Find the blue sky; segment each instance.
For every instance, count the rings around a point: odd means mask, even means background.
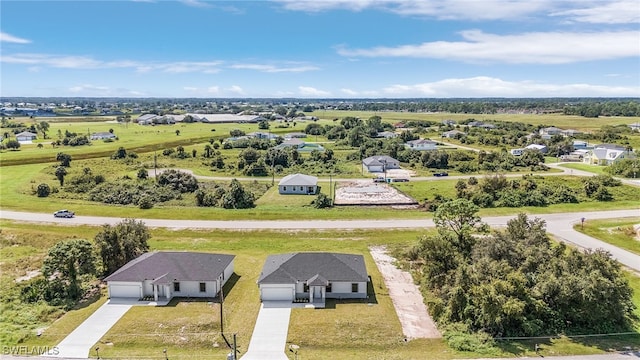
[[[537,97],[640,97],[640,5],[637,0],[592,1],[588,0],[425,0],[205,1],[199,0],[59,1],[1,0],[0,5],[0,96],[179,97],[225,98],[230,97],[364,98]]]

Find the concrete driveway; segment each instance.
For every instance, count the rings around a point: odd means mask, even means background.
[[[292,304],[293,303],[282,301],[267,301],[262,303],[260,311],[256,322],[247,353],[242,356],[240,360],[289,360],[285,353],[285,349]]]
[[[108,301],[97,310],[56,346],[57,354],[51,354],[50,356],[61,358],[88,358],[94,344],[96,344],[117,321],[132,307],[132,303],[112,303]]]

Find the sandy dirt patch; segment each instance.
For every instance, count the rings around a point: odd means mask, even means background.
[[[395,259],[388,255],[384,246],[376,246],[369,249],[372,256],[377,266],[383,277],[402,327],[404,335],[407,339],[428,338],[441,338],[442,336],[438,330],[435,323],[430,316],[417,285],[414,284],[412,277],[408,272],[399,269],[394,265]]]
[[[385,183],[377,183],[370,180],[355,180],[339,182],[335,192],[335,199],[334,203],[337,205],[410,205],[417,204],[416,200],[400,192],[391,186]]]

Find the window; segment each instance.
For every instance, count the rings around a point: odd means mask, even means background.
[[[351,288],[352,286],[352,293],[357,293],[359,289],[359,284],[357,283],[352,283]]]
[[[303,286],[303,291],[304,293],[308,293],[309,291],[309,286],[305,283]]]
[[[326,293],[331,293],[332,291],[332,285],[330,282],[326,287]]]
[[[287,187],[285,186],[283,186],[283,191],[287,191]]]
[[[174,291],[176,292],[180,292],[180,283],[178,282],[174,282],[173,285]]]
[[[206,292],[206,283],[202,282],[200,283],[199,284],[200,292]]]

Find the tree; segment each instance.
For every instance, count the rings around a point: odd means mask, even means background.
[[[6,141],[5,145],[7,149],[16,150],[20,148],[21,144],[17,140],[11,139]]]
[[[205,145],[204,150],[204,154],[202,155],[206,158],[210,158],[212,154],[212,146],[210,145]]]
[[[255,200],[253,193],[246,191],[239,181],[236,179],[232,179],[229,188],[226,192],[222,198],[222,206],[226,209],[240,209],[253,208]]]
[[[55,174],[56,177],[59,181],[61,187],[64,185],[64,181],[65,177],[67,174],[66,168],[62,166],[58,166],[56,169]]]
[[[264,130],[265,130],[269,129],[270,125],[268,121],[266,120],[261,120],[258,124],[258,128]]]
[[[327,196],[327,195],[323,193],[319,193],[316,198],[312,202],[313,207],[317,209],[328,208],[332,206],[333,206],[333,204],[331,198]]]
[[[50,195],[51,191],[51,189],[49,185],[45,183],[42,183],[38,185],[36,192],[38,197],[47,197]]]
[[[164,171],[158,176],[158,184],[160,185],[169,187],[174,190],[180,191],[181,193],[192,192],[196,191],[198,188],[198,182],[196,178],[191,174],[172,169]]]
[[[148,171],[145,169],[139,169],[137,173],[137,178],[143,180],[148,178]]]
[[[45,121],[42,121],[38,123],[38,128],[43,134],[43,138],[46,139],[47,139],[47,131],[48,131],[50,127],[49,123]]]
[[[148,242],[151,236],[147,228],[143,222],[132,219],[126,219],[114,226],[105,223],[102,229],[95,237],[95,244],[103,265],[103,275],[107,276],[115,271],[130,261],[138,257],[149,250]]]
[[[96,260],[92,244],[88,240],[82,239],[73,239],[60,242],[50,248],[44,260],[42,271],[46,279],[58,278],[66,285],[68,297],[76,301],[82,294],[78,276],[87,275],[95,275],[96,271]]]
[[[123,159],[127,157],[127,152],[125,148],[124,147],[120,147],[111,155],[111,159]]]
[[[477,213],[480,208],[467,199],[456,199],[440,204],[435,212],[433,220],[441,236],[450,237],[450,233],[454,235],[451,240],[454,246],[464,255],[470,255],[474,241],[472,232],[481,225],[481,220]]]
[[[175,129],[176,136],[179,136],[180,135],[180,131],[178,128],[176,131]]]
[[[60,161],[60,166],[66,167],[70,167],[70,164],[72,159],[71,155],[63,153],[64,152],[59,152],[56,157],[56,161]]]

